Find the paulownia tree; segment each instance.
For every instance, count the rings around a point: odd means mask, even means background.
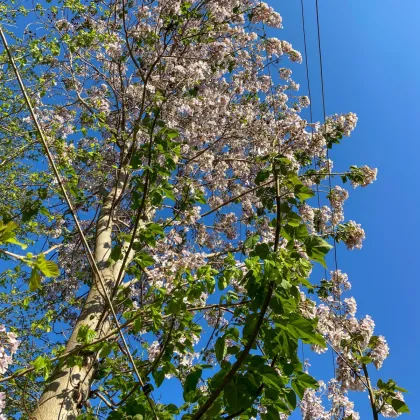
[[[266,27],[281,27],[281,16],[266,4],[255,0],[94,0],[49,0],[26,8],[11,1],[1,4],[3,48],[0,58],[0,172],[0,236],[2,264],[0,381],[2,418],[41,419],[221,419],[243,418],[284,419],[299,406],[304,419],[359,419],[346,393],[367,390],[374,420],[381,414],[390,418],[409,410],[395,381],[372,383],[367,367],[380,368],[389,351],[384,337],[375,335],[371,317],[357,318],[355,299],[341,295],[351,287],[346,275],[335,269],[320,282],[309,280],[314,263],[326,267],[325,256],[334,243],[344,242],[349,249],[361,248],[365,233],[358,223],[344,220],[343,205],[349,194],[336,180],[364,187],[375,180],[377,171],[364,165],[336,174],[326,152],[354,130],[357,120],[355,114],[333,115],[322,124],[307,122],[299,114],[310,101],[299,94],[286,63],[301,61],[301,55],[287,42],[266,36]],[[312,378],[297,349],[300,341],[319,353],[332,349],[336,356],[336,376],[326,386]]]

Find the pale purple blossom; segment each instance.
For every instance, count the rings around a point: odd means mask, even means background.
[[[384,336],[377,336],[373,346],[372,347],[371,351],[370,356],[372,359],[373,363],[378,370],[382,367],[384,360],[388,357],[389,353],[389,347],[386,340]]]

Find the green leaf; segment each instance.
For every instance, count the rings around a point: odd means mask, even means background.
[[[29,288],[31,292],[35,292],[41,285],[41,277],[38,270],[39,269],[33,268],[31,274],[29,282]]]
[[[46,363],[44,358],[42,356],[38,356],[34,361],[32,364],[35,369],[36,372],[38,372],[45,367]]]
[[[11,237],[3,242],[8,243],[9,243],[20,246],[22,249],[26,249],[27,247],[27,245],[23,243],[22,243],[15,239],[15,237]]]
[[[227,353],[227,348],[226,343],[225,336],[221,337],[220,337],[216,340],[215,349],[216,358],[219,362],[222,360],[223,360]]]
[[[45,258],[44,254],[40,254],[37,258],[35,265],[45,276],[50,277],[57,277],[60,273],[58,267],[56,263]]]
[[[298,227],[302,222],[302,218],[300,216],[293,212],[290,212],[287,220],[287,224],[294,227]]]
[[[22,219],[23,223],[28,221],[38,213],[42,203],[39,199],[33,202],[28,204],[27,205],[23,210],[22,213]]]
[[[270,366],[266,365],[265,365],[257,371],[262,376],[263,380],[263,382],[267,387],[272,388],[279,390],[283,389],[285,385],[283,381],[274,368]]]
[[[43,199],[47,198],[48,190],[47,188],[39,188],[38,190],[38,194],[39,198]]]
[[[292,387],[295,391],[301,400],[302,399],[304,394],[305,390],[309,388],[316,389],[320,386],[319,385],[318,383],[314,378],[309,375],[305,373],[301,372],[292,380]]]
[[[254,402],[257,391],[259,385],[254,385],[255,380],[250,381],[250,375],[245,376],[239,375],[234,378],[225,388],[224,393],[224,399],[227,405],[227,413],[232,414],[237,412],[240,410],[244,410],[252,406],[253,402]]]
[[[228,413],[232,413],[242,408],[241,406],[241,402],[240,398],[238,394],[237,386],[233,383],[229,382],[225,388],[224,395],[224,399],[229,407],[228,412]]]
[[[366,365],[372,362],[372,359],[371,358],[367,356],[364,356],[360,358],[360,361],[361,363]]]
[[[285,392],[286,399],[292,411],[293,411],[296,409],[297,403],[296,393],[290,388],[286,388],[286,394]]]
[[[135,256],[135,260],[138,265],[142,268],[144,269],[145,268],[151,266],[155,264],[153,257],[142,251],[143,252],[137,252]]]
[[[279,353],[284,355],[287,358],[291,358],[296,354],[298,346],[298,342],[296,338],[292,336],[285,331],[281,330],[279,330],[278,337],[277,335],[276,340],[279,344],[277,347]]]
[[[0,222],[0,244],[5,243],[11,243],[19,246],[23,249],[26,249],[27,247],[25,244],[21,243],[16,239],[14,230],[17,228],[17,224],[11,221],[6,224],[5,226],[1,220]]]
[[[194,370],[186,377],[184,385],[184,398],[186,401],[190,401],[191,395],[196,389],[202,373],[202,369],[198,367]]]
[[[110,254],[110,260],[113,262],[115,262],[121,259],[122,257],[122,249],[121,245],[116,245],[118,246],[113,247]]]
[[[221,384],[223,381],[223,380],[227,373],[227,370],[224,370],[222,369],[218,371],[210,380],[209,386],[212,391],[217,389]]]
[[[110,354],[113,349],[113,345],[109,343],[103,343],[103,344],[98,354],[98,357],[102,358],[106,358]]]
[[[165,373],[161,370],[157,370],[155,369],[152,373],[152,375],[155,381],[156,386],[159,387],[160,387],[163,382],[163,381],[165,378]]]
[[[84,344],[88,344],[92,343],[96,336],[96,331],[95,331],[91,329],[86,325],[82,325],[78,331],[77,337],[77,341],[82,343]]]
[[[259,235],[250,235],[245,241],[243,245],[244,247],[244,249],[253,249],[257,242],[259,241],[260,237]]]
[[[299,200],[304,201],[314,196],[315,195],[313,191],[309,188],[306,186],[302,184],[297,184],[299,185],[295,185],[294,190],[294,194]]]
[[[262,169],[263,170],[259,171],[255,179],[255,183],[258,185],[262,183],[268,179],[272,173],[272,169],[271,166],[270,167]]]
[[[301,372],[296,375],[296,379],[300,382],[304,384],[309,388],[317,389],[319,386],[318,381],[316,381],[313,377],[308,374],[304,372]]]
[[[254,256],[254,255],[258,256],[261,260],[267,259],[271,252],[269,245],[266,243],[261,243],[256,245],[254,250],[250,255],[250,256]]]
[[[166,313],[169,314],[176,314],[180,313],[183,308],[185,308],[185,304],[177,299],[174,299],[170,301],[169,302],[166,309]]]
[[[49,376],[51,365],[51,361],[41,356],[38,356],[34,361],[32,364],[34,367],[36,372],[38,373],[43,372],[44,379],[47,380]]]
[[[317,236],[309,236],[304,242],[308,256],[313,260],[319,262],[325,269],[326,267],[325,256],[329,250],[333,248],[330,244],[323,239]]]
[[[171,139],[179,137],[179,132],[177,130],[173,129],[168,129],[166,132],[166,136],[170,139]]]
[[[282,327],[288,331],[291,335],[298,339],[302,339],[306,343],[318,345],[322,347],[326,347],[325,341],[320,334],[316,333],[315,326],[311,321],[297,314],[292,314],[287,325]]]
[[[309,234],[306,225],[302,223],[296,227],[292,226],[293,225],[288,224],[283,228],[282,232],[284,235],[288,240],[292,239],[303,240],[308,237]],[[292,244],[293,246],[293,242],[292,240]]]
[[[405,402],[400,400],[401,399],[393,398],[391,402],[391,404],[394,410],[398,413],[409,413],[410,411],[408,407]]]

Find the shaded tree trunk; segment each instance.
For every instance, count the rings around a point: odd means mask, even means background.
[[[84,357],[82,366],[69,367],[65,362],[54,372],[38,402],[36,408],[32,414],[32,418],[38,420],[75,420],[79,414],[84,402],[88,400],[95,370],[95,362],[98,355],[90,354]],[[115,283],[113,267],[108,266],[107,260],[111,251],[112,241],[112,223],[111,216],[112,204],[115,194],[121,193],[122,181],[118,187],[111,190],[105,200],[99,216],[97,224],[94,256],[98,267],[106,284],[109,293],[113,288]],[[105,309],[105,301],[103,297],[103,291],[98,280],[94,278],[93,283],[72,333],[66,345],[65,352],[73,351],[80,344],[77,340],[79,330],[84,325],[96,331],[98,338],[108,333],[110,328],[110,323],[103,320],[102,316]]]
[[[45,389],[32,416],[35,420],[75,420],[79,413],[83,402],[88,399],[89,394],[95,369],[94,364],[96,357],[95,355],[84,356],[82,367],[75,366],[69,367],[65,365],[55,371],[49,383]],[[79,329],[83,326],[87,326],[91,329],[96,329],[102,313],[104,306],[103,300],[96,286],[92,286],[82,311],[70,338],[67,343],[65,350],[67,352],[73,350],[78,344],[77,337]],[[109,327],[109,323],[106,327],[102,328],[102,334],[106,334]]]

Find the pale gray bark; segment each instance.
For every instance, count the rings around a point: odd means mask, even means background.
[[[84,358],[83,367],[69,367],[65,365],[53,373],[49,383],[46,387],[38,402],[37,407],[32,414],[33,420],[75,420],[80,413],[82,402],[88,400],[95,370],[96,355],[89,355]],[[115,281],[113,267],[108,266],[107,260],[111,251],[112,232],[111,207],[116,195],[120,194],[123,182],[121,181],[116,189],[112,190],[105,199],[97,224],[94,256],[98,267],[106,284],[109,293],[113,288]],[[79,345],[77,338],[79,329],[83,326],[87,326],[91,329],[96,331],[98,337],[106,335],[110,328],[110,323],[103,320],[102,315],[106,308],[100,283],[94,279],[93,284],[87,297],[80,315],[65,348],[66,353],[73,350]]]
[[[32,416],[35,420],[75,420],[80,411],[80,403],[88,398],[94,372],[94,368],[95,356],[89,356],[84,358],[84,365],[80,368],[76,366],[71,368],[64,366],[53,374],[50,382],[44,391]],[[78,344],[77,339],[77,335],[80,328],[85,325],[92,329],[96,328],[104,307],[103,299],[100,295],[96,286],[93,286],[90,291],[81,314],[78,320],[70,338],[67,343],[65,351],[67,352],[73,350]],[[106,334],[109,327],[105,327],[101,333]]]

